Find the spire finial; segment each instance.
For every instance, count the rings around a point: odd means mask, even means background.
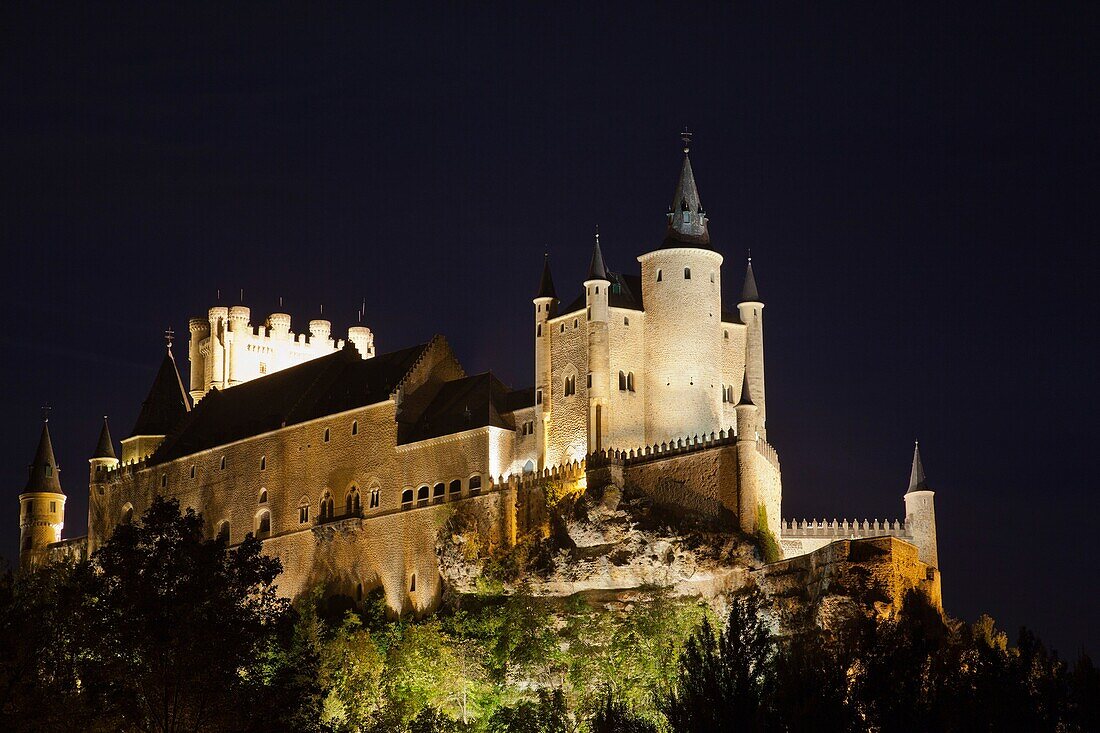
[[[174,338],[174,332],[170,325],[164,332],[164,337],[166,342],[167,348],[170,351],[172,347]]]
[[[598,222],[595,226],[595,241],[598,246],[599,243],[599,236],[600,238],[599,230],[599,225]]]
[[[687,126],[685,125],[681,135],[681,139],[683,143],[683,152],[686,156],[689,152],[692,141],[693,134],[689,131]]]
[[[280,310],[283,306],[283,296],[279,296],[278,299],[278,303]]]
[[[43,413],[43,422],[48,424],[49,418],[49,414],[52,409],[48,402],[40,408]]]

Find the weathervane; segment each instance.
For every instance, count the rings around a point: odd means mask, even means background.
[[[686,124],[683,131],[681,134],[681,139],[683,142],[683,153],[688,154],[691,145],[693,134],[688,129]]]
[[[50,405],[47,403],[40,408],[43,412],[43,421],[48,423],[49,418],[49,414],[52,409]]]
[[[599,242],[599,236],[600,238],[599,230],[599,226],[597,223],[595,226],[595,241],[598,246]]]
[[[173,328],[169,327],[164,331],[164,335],[168,350],[171,350],[173,342],[174,337],[174,333]]]

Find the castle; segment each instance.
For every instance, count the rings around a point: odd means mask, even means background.
[[[48,426],[44,426],[20,505],[20,562],[24,569],[57,557],[87,557],[121,524],[135,520],[159,493],[203,512],[210,533],[237,545],[251,532],[285,565],[279,592],[293,597],[316,585],[358,598],[379,586],[394,613],[430,611],[443,592],[434,546],[449,517],[460,507],[489,545],[509,545],[540,526],[539,497],[549,483],[628,485],[669,510],[708,517],[749,534],[771,534],[785,559],[812,553],[838,540],[892,536],[916,548],[919,576],[939,580],[933,495],[915,450],[903,521],[784,521],[778,452],[767,442],[763,301],[749,259],[735,309],[722,307],[722,255],[713,247],[685,141],[682,164],[662,240],[639,256],[639,274],[623,274],[607,267],[597,233],[587,276],[575,299],[559,300],[547,257],[533,305],[534,385],[513,391],[489,373],[468,376],[444,339],[377,354],[371,329],[357,324],[339,341],[327,320],[309,321],[309,335],[293,333],[290,315],[273,312],[260,326],[246,306],[216,307],[189,322],[189,382],[185,390],[170,345],[119,459],[105,419],[90,465],[88,536],[62,540],[65,502]]]

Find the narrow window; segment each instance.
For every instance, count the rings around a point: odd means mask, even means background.
[[[712,271],[710,274],[710,282],[713,283],[715,282],[715,273]]]
[[[433,503],[442,503],[445,497],[445,484],[439,481],[433,488]]]
[[[330,431],[327,427],[324,432],[323,441],[327,444],[330,440]]]
[[[363,588],[362,583],[358,583],[356,589],[356,598],[357,602],[361,602],[363,598]]]
[[[662,279],[662,270],[658,268],[656,275],[656,281],[661,283]]]
[[[586,308],[586,319],[590,321],[592,317],[591,312],[591,307]]]
[[[194,480],[196,473],[196,469],[194,465],[193,464],[190,468],[190,478]]]
[[[52,513],[56,512],[56,501],[51,501],[49,511]]]
[[[262,488],[259,495],[259,499],[258,503],[263,504],[267,503],[268,499],[268,495],[266,489]]]
[[[218,539],[223,541],[228,544],[230,539],[230,525],[228,521],[222,521],[219,526],[217,537]]]
[[[598,285],[597,285],[595,289],[596,294],[598,294],[600,293],[600,289]]]
[[[461,494],[462,483],[460,479],[455,479],[450,482],[449,488],[449,492],[452,496],[456,496]]]
[[[619,371],[618,375],[619,387],[619,391],[627,391],[627,380],[626,375],[623,371]]]
[[[724,335],[724,339],[728,340],[729,338],[729,334],[728,330],[725,330],[723,331]]]
[[[299,520],[300,524],[304,524],[308,522],[309,518],[309,508],[308,504],[299,506]]]
[[[328,493],[325,510],[328,518],[330,519],[334,517],[334,500],[330,493],[329,495]]]
[[[481,483],[482,483],[480,475],[473,475],[469,480],[469,490],[471,495],[479,492],[481,487]]]
[[[418,488],[417,493],[417,501],[418,505],[426,504],[429,498],[429,487],[425,484]]]
[[[375,508],[379,507],[380,501],[380,488],[374,488],[371,492],[370,504],[370,508]]]
[[[541,324],[538,324],[536,330],[536,336],[541,338],[542,332]]]
[[[357,420],[353,421],[352,425],[351,434],[354,436],[358,434],[358,424]]]
[[[261,458],[260,465],[260,470],[262,471],[266,470],[266,456],[262,456]]]
[[[345,499],[345,510],[346,514],[354,516],[360,514],[360,499],[358,490],[356,487],[352,487]]]
[[[633,372],[629,372],[627,376],[627,383],[628,391],[633,392],[635,391],[634,375]]]
[[[226,468],[226,457],[222,455],[220,462],[220,469],[223,470]]]
[[[579,319],[574,318],[573,328],[576,329],[577,329],[579,325]]]
[[[413,489],[409,488],[403,490],[402,495],[402,504],[403,508],[407,508],[412,505],[413,499]]]
[[[592,374],[593,373],[589,372],[586,377],[586,387],[589,389],[593,388],[592,387]]]
[[[410,592],[416,592],[416,575],[415,573],[411,575],[410,586]]]
[[[542,391],[541,389],[536,391],[536,404],[542,405]]]
[[[167,486],[167,476],[166,474],[162,474],[161,479],[161,486],[162,488]]]
[[[565,327],[565,326],[564,322],[560,324],[560,333],[564,333]]]
[[[259,517],[257,537],[265,537],[269,535],[271,530],[271,524],[270,513],[265,511]]]
[[[130,524],[132,523],[134,511],[132,505],[126,504],[124,507],[122,517],[122,524]]]
[[[691,272],[690,268],[684,268],[684,279],[689,280],[691,279]]]
[[[629,318],[624,316],[624,326],[629,327],[630,323],[629,322]]]

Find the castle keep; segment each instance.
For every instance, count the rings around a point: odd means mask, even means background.
[[[83,557],[96,550],[119,524],[137,520],[158,493],[202,512],[210,532],[236,545],[252,532],[285,565],[279,592],[293,597],[316,585],[357,598],[379,586],[396,613],[428,611],[438,602],[442,591],[436,548],[439,535],[456,510],[471,518],[487,546],[506,546],[545,523],[539,499],[549,484],[628,487],[674,513],[703,517],[748,534],[771,537],[787,561],[848,539],[895,537],[911,549],[915,575],[939,583],[934,505],[917,449],[901,521],[794,522],[782,517],[782,477],[778,453],[767,440],[763,304],[750,259],[731,309],[723,306],[723,257],[712,243],[686,145],[663,237],[641,254],[631,275],[608,267],[597,233],[586,278],[574,298],[559,299],[547,258],[533,303],[534,380],[531,388],[512,390],[490,374],[468,375],[443,337],[399,350],[377,351],[371,330],[359,324],[336,340],[328,320],[310,320],[307,335],[293,332],[291,315],[275,312],[256,325],[247,306],[217,307],[189,322],[189,377],[186,388],[169,345],[136,423],[117,453],[106,420],[90,463],[88,536],[62,539],[65,501],[48,426],[44,426],[20,503],[20,560],[24,569],[61,556]]]

